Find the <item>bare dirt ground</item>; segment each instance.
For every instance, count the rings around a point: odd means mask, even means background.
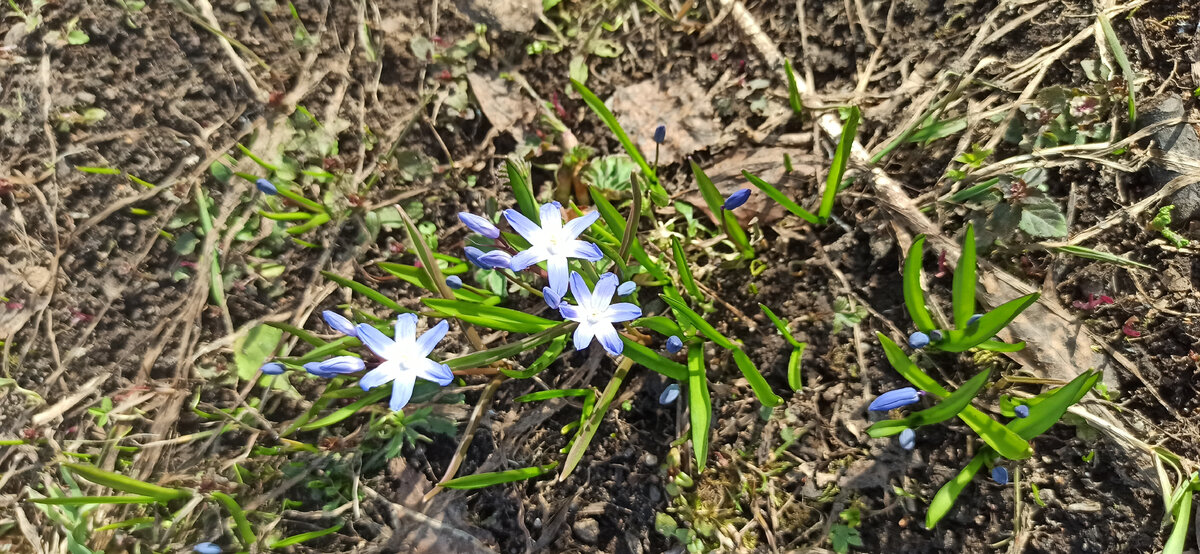
[[[340,526],[335,532],[278,549],[296,552],[684,552],[681,541],[664,535],[662,514],[695,533],[706,551],[782,552],[840,550],[838,534],[853,529],[864,552],[1160,552],[1172,528],[1150,444],[1177,456],[1186,475],[1200,458],[1200,189],[1162,195],[1200,170],[1200,143],[1186,121],[1197,114],[1197,6],[1192,4],[988,1],[668,2],[658,15],[644,1],[433,1],[161,3],[18,0],[0,25],[0,441],[0,550],[31,552],[183,552],[206,540],[237,552],[237,530],[219,504],[112,505],[50,513],[28,499],[73,484],[61,463],[79,461],[158,485],[229,494],[246,510],[260,552],[284,537]],[[689,247],[701,283],[721,299],[709,322],[741,342],[785,404],[765,412],[727,355],[712,352],[713,428],[710,464],[686,491],[672,490],[662,465],[689,424],[685,403],[659,404],[668,378],[635,368],[578,470],[564,482],[544,478],[422,498],[445,473],[490,379],[472,375],[442,396],[413,401],[432,415],[406,442],[371,434],[377,406],[323,429],[279,437],[319,396],[326,381],[298,376],[264,400],[261,384],[240,374],[235,354],[260,323],[286,323],[329,339],[319,311],[343,305],[387,319],[391,312],[321,276],[321,270],[368,284],[408,309],[420,309],[423,290],[379,271],[376,261],[414,262],[394,203],[434,230],[440,251],[458,256],[468,235],[454,215],[512,204],[503,162],[510,154],[532,161],[535,193],[548,200],[567,152],[578,143],[608,155],[621,148],[568,83],[583,76],[644,148],[657,124],[669,128],[659,176],[673,199],[702,206],[687,160],[697,161],[726,194],[747,185],[740,172],[747,169],[811,204],[818,198],[835,143],[820,119],[849,104],[863,109],[858,139],[870,156],[901,143],[872,163],[855,162],[830,226],[810,227],[757,193],[739,213],[759,252],[755,269],[725,260],[726,246]],[[902,383],[873,337],[877,331],[899,339],[911,331],[898,277],[904,254],[918,232],[947,238],[929,251],[945,255],[970,221],[995,231],[983,255],[988,308],[1013,296],[1014,287],[1043,293],[1039,305],[1009,331],[1032,347],[1028,354],[985,361],[969,354],[931,359],[931,374],[957,384],[992,362],[1013,386],[1062,382],[1091,367],[1104,368],[1108,400],[1094,394],[1083,404],[1097,420],[1074,414],[1033,442],[1035,455],[1020,464],[1024,489],[977,477],[937,528],[923,527],[928,500],[975,455],[969,429],[957,420],[922,433],[915,451],[867,437],[867,402]],[[515,398],[545,388],[605,387],[615,366],[595,348],[565,356],[534,380],[512,380],[495,389],[457,475],[547,464],[561,457],[579,402],[522,403]],[[1060,210],[1064,236],[1037,236],[1001,225],[985,208],[946,200],[964,187],[1029,166],[1047,170],[1044,196]],[[264,201],[251,182],[227,173],[264,171],[238,145],[311,178],[301,190],[348,214],[293,239],[260,213]],[[758,309],[766,303],[806,342],[803,391],[791,392],[785,375],[790,347]],[[1099,99],[1066,128],[1053,128],[1054,94]],[[780,61],[791,60],[804,87],[805,116],[793,117]],[[1193,243],[1173,244],[1150,221],[1168,199],[1177,205],[1170,228]],[[932,253],[925,266],[932,296],[949,299],[950,280]],[[1068,244],[1122,256],[1149,269],[1074,256],[1055,249]],[[689,217],[667,204],[654,214],[682,231]],[[993,152],[976,168],[960,162],[973,146]],[[446,352],[469,352],[466,334],[453,331]],[[1100,18],[1109,19],[1122,54],[1106,38]],[[1126,112],[1131,75],[1138,123]],[[946,176],[953,169],[974,175],[960,182]],[[85,494],[113,494],[82,481]]]

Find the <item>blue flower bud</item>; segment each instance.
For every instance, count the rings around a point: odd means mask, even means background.
[[[617,289],[617,294],[620,296],[627,296],[631,294],[636,290],[637,286],[633,281],[627,281],[620,284]]]
[[[970,317],[968,321],[968,326],[974,325],[978,322],[981,317],[982,319],[982,314],[975,314]]]
[[[1007,485],[1009,482],[1009,474],[1006,468],[1002,466],[997,466],[992,469],[991,474],[993,480],[1000,485]]]
[[[941,341],[944,337],[943,333],[939,330],[930,330],[929,337],[932,342],[937,342]]]
[[[354,323],[337,313],[327,310],[322,312],[322,317],[329,327],[338,332],[344,335],[351,336],[357,336],[357,329]]]
[[[312,375],[323,378],[329,378],[334,375],[324,371],[321,366],[323,362],[317,362],[315,361],[306,363],[303,367]]]
[[[562,297],[548,286],[543,288],[543,297],[548,307],[553,310],[557,310],[561,303]]]
[[[471,264],[484,269],[489,269],[480,262],[480,258],[486,253],[476,247],[468,246],[464,248],[464,253],[467,259]]]
[[[285,368],[282,364],[275,362],[271,362],[263,365],[260,369],[261,372],[266,375],[278,375],[284,373]]]
[[[1030,411],[1029,406],[1025,405],[1019,405],[1014,407],[1014,411],[1017,418],[1025,418],[1029,416]]]
[[[353,356],[338,356],[326,360],[320,364],[321,370],[326,373],[337,374],[346,374],[361,371],[365,368],[365,364],[360,358]]]
[[[899,434],[898,441],[901,447],[906,450],[913,450],[915,446],[915,431],[910,428],[906,428]]]
[[[654,132],[653,139],[655,143],[659,144],[663,144],[665,141],[666,133],[666,129],[665,125],[659,125]]]
[[[891,390],[879,396],[870,404],[868,409],[872,411],[888,411],[915,403],[920,399],[921,394],[914,387],[906,387],[899,389]]]
[[[666,349],[670,354],[675,354],[681,351],[683,347],[683,343],[680,337],[676,336],[672,336],[667,339],[666,344]]]
[[[665,388],[661,394],[659,399],[660,405],[668,405],[674,402],[680,394],[680,386],[676,383],[672,383]]]
[[[463,224],[471,230],[481,235],[494,240],[500,236],[500,230],[490,221],[484,217],[466,212],[459,212],[458,217]]]
[[[491,250],[479,257],[480,267],[487,269],[505,269],[509,268],[511,264],[512,256],[503,250]]]
[[[744,188],[728,196],[722,206],[723,210],[733,210],[743,205],[748,199],[751,193],[750,189]]]
[[[926,347],[930,342],[930,337],[922,332],[919,331],[912,333],[908,339],[908,343],[911,348],[918,349]]]
[[[273,196],[278,195],[278,190],[276,186],[268,180],[264,178],[260,178],[256,180],[256,188],[262,193]],[[204,544],[212,544],[210,543],[201,543]]]
[[[194,552],[201,554],[221,554],[223,549],[219,546],[211,542],[203,542],[196,544],[193,548]]]
[[[459,277],[454,275],[446,277],[445,281],[446,285],[452,289],[461,289],[463,285],[463,280]]]

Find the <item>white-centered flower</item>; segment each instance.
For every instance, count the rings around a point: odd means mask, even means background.
[[[552,203],[542,204],[539,210],[541,225],[535,224],[516,210],[509,209],[504,212],[504,216],[512,227],[530,244],[529,248],[513,256],[510,266],[513,271],[521,271],[536,263],[545,261],[550,288],[560,296],[565,295],[568,288],[568,258],[579,258],[594,262],[603,258],[603,254],[595,244],[576,238],[599,218],[599,213],[594,211],[563,224],[559,205]]]
[[[589,346],[593,338],[597,339],[607,352],[614,355],[620,354],[623,350],[623,343],[613,324],[636,319],[642,315],[641,308],[631,303],[610,304],[619,282],[618,277],[611,273],[604,273],[597,282],[593,291],[589,290],[585,281],[579,273],[571,272],[570,279],[570,289],[578,305],[559,304],[559,311],[565,319],[579,322],[572,339],[577,350],[583,350]]]
[[[358,338],[378,356],[385,361],[361,378],[359,384],[364,391],[389,382],[394,383],[389,406],[394,411],[399,411],[409,402],[417,377],[445,386],[453,382],[453,374],[448,366],[427,358],[433,349],[447,333],[449,325],[444,320],[416,338],[417,315],[409,313],[399,315],[396,321],[394,339],[388,337],[372,326],[364,324],[358,325]]]

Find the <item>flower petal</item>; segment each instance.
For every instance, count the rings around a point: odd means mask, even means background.
[[[563,318],[567,320],[578,321],[582,320],[578,307],[564,303],[559,303],[558,309]]]
[[[420,336],[416,341],[417,348],[422,357],[427,357],[444,337],[447,334],[449,326],[447,321],[443,320]]]
[[[500,231],[491,221],[484,217],[467,212],[460,212],[458,216],[460,220],[467,228],[488,238],[495,239],[499,237]]]
[[[570,272],[570,289],[579,307],[584,308],[590,305],[592,297],[591,292],[582,276],[577,272]]]
[[[562,298],[549,287],[543,287],[543,298],[548,307],[553,310],[558,308],[562,301]]]
[[[357,337],[373,352],[378,356],[387,360],[387,353],[391,347],[396,343],[393,340],[385,335],[373,326],[366,324],[359,324],[357,327]]]
[[[541,229],[548,234],[557,235],[561,233],[562,229],[562,222],[561,207],[555,203],[548,203],[540,206],[539,211],[539,216],[541,220]]]
[[[596,337],[607,352],[613,355],[618,355],[622,353],[623,349],[623,344],[619,334],[611,324],[607,323],[598,323],[593,326]]]
[[[597,282],[592,292],[591,306],[597,311],[601,311],[610,304],[616,291],[620,279],[614,273],[603,273]]]
[[[502,212],[505,218],[517,233],[531,243],[538,243],[542,233],[542,229],[517,210],[509,209]]]
[[[426,359],[417,362],[414,371],[417,377],[434,382],[442,386],[446,386],[453,382],[454,376],[449,366],[426,358]]]
[[[511,258],[509,267],[514,271],[522,271],[530,266],[546,259],[547,253],[545,249],[540,247],[531,247],[531,248],[518,253]]]
[[[568,289],[568,259],[564,256],[551,256],[546,260],[547,264],[547,271],[550,288],[560,295],[565,295]]]
[[[581,258],[590,261],[595,262],[600,260],[604,257],[603,253],[598,246],[590,242],[578,240],[573,240],[566,250],[569,257]]]
[[[393,381],[393,388],[389,404],[391,411],[400,411],[410,401],[415,383],[416,376],[413,372],[407,371],[401,371]]]
[[[417,315],[413,313],[399,314],[396,319],[394,341],[401,343],[415,341],[416,337],[416,329],[418,321]]]
[[[641,308],[634,304],[622,302],[615,304],[609,306],[604,314],[607,321],[612,323],[628,321],[641,317],[642,313]]]
[[[580,322],[573,335],[573,343],[576,350],[585,350],[590,344],[594,336],[593,326],[585,322]]]
[[[581,234],[597,221],[600,215],[598,211],[593,211],[574,219],[566,223],[563,227],[563,234],[572,238],[579,236]]]
[[[386,361],[364,375],[359,381],[359,386],[365,391],[376,387],[386,383],[394,379],[401,370],[399,363],[394,361]]]

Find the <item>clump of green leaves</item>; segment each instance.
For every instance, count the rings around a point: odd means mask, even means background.
[[[950,200],[965,202],[974,212],[973,218],[980,231],[981,242],[988,245],[1014,235],[1018,230],[1035,239],[1064,237],[1068,231],[1066,218],[1058,203],[1047,194],[1048,174],[1043,168],[1035,167],[1013,172],[964,191],[972,194],[956,195]]]
[[[1162,236],[1175,247],[1180,248],[1187,246],[1190,241],[1170,229],[1169,226],[1172,222],[1171,213],[1175,206],[1173,205],[1168,205],[1160,208],[1156,215],[1152,220],[1150,224],[1151,228],[1161,233]]]
[[[1112,131],[1108,119],[1112,107],[1111,94],[1105,85],[1096,83],[1089,90],[1073,89],[1062,87],[1048,87],[1038,92],[1033,102],[1021,108],[1022,117],[1014,118],[1005,135],[1007,141],[1017,144],[1022,151],[1029,152],[1050,147],[1103,142],[1109,139]],[[1106,71],[1095,76],[1108,75]]]

